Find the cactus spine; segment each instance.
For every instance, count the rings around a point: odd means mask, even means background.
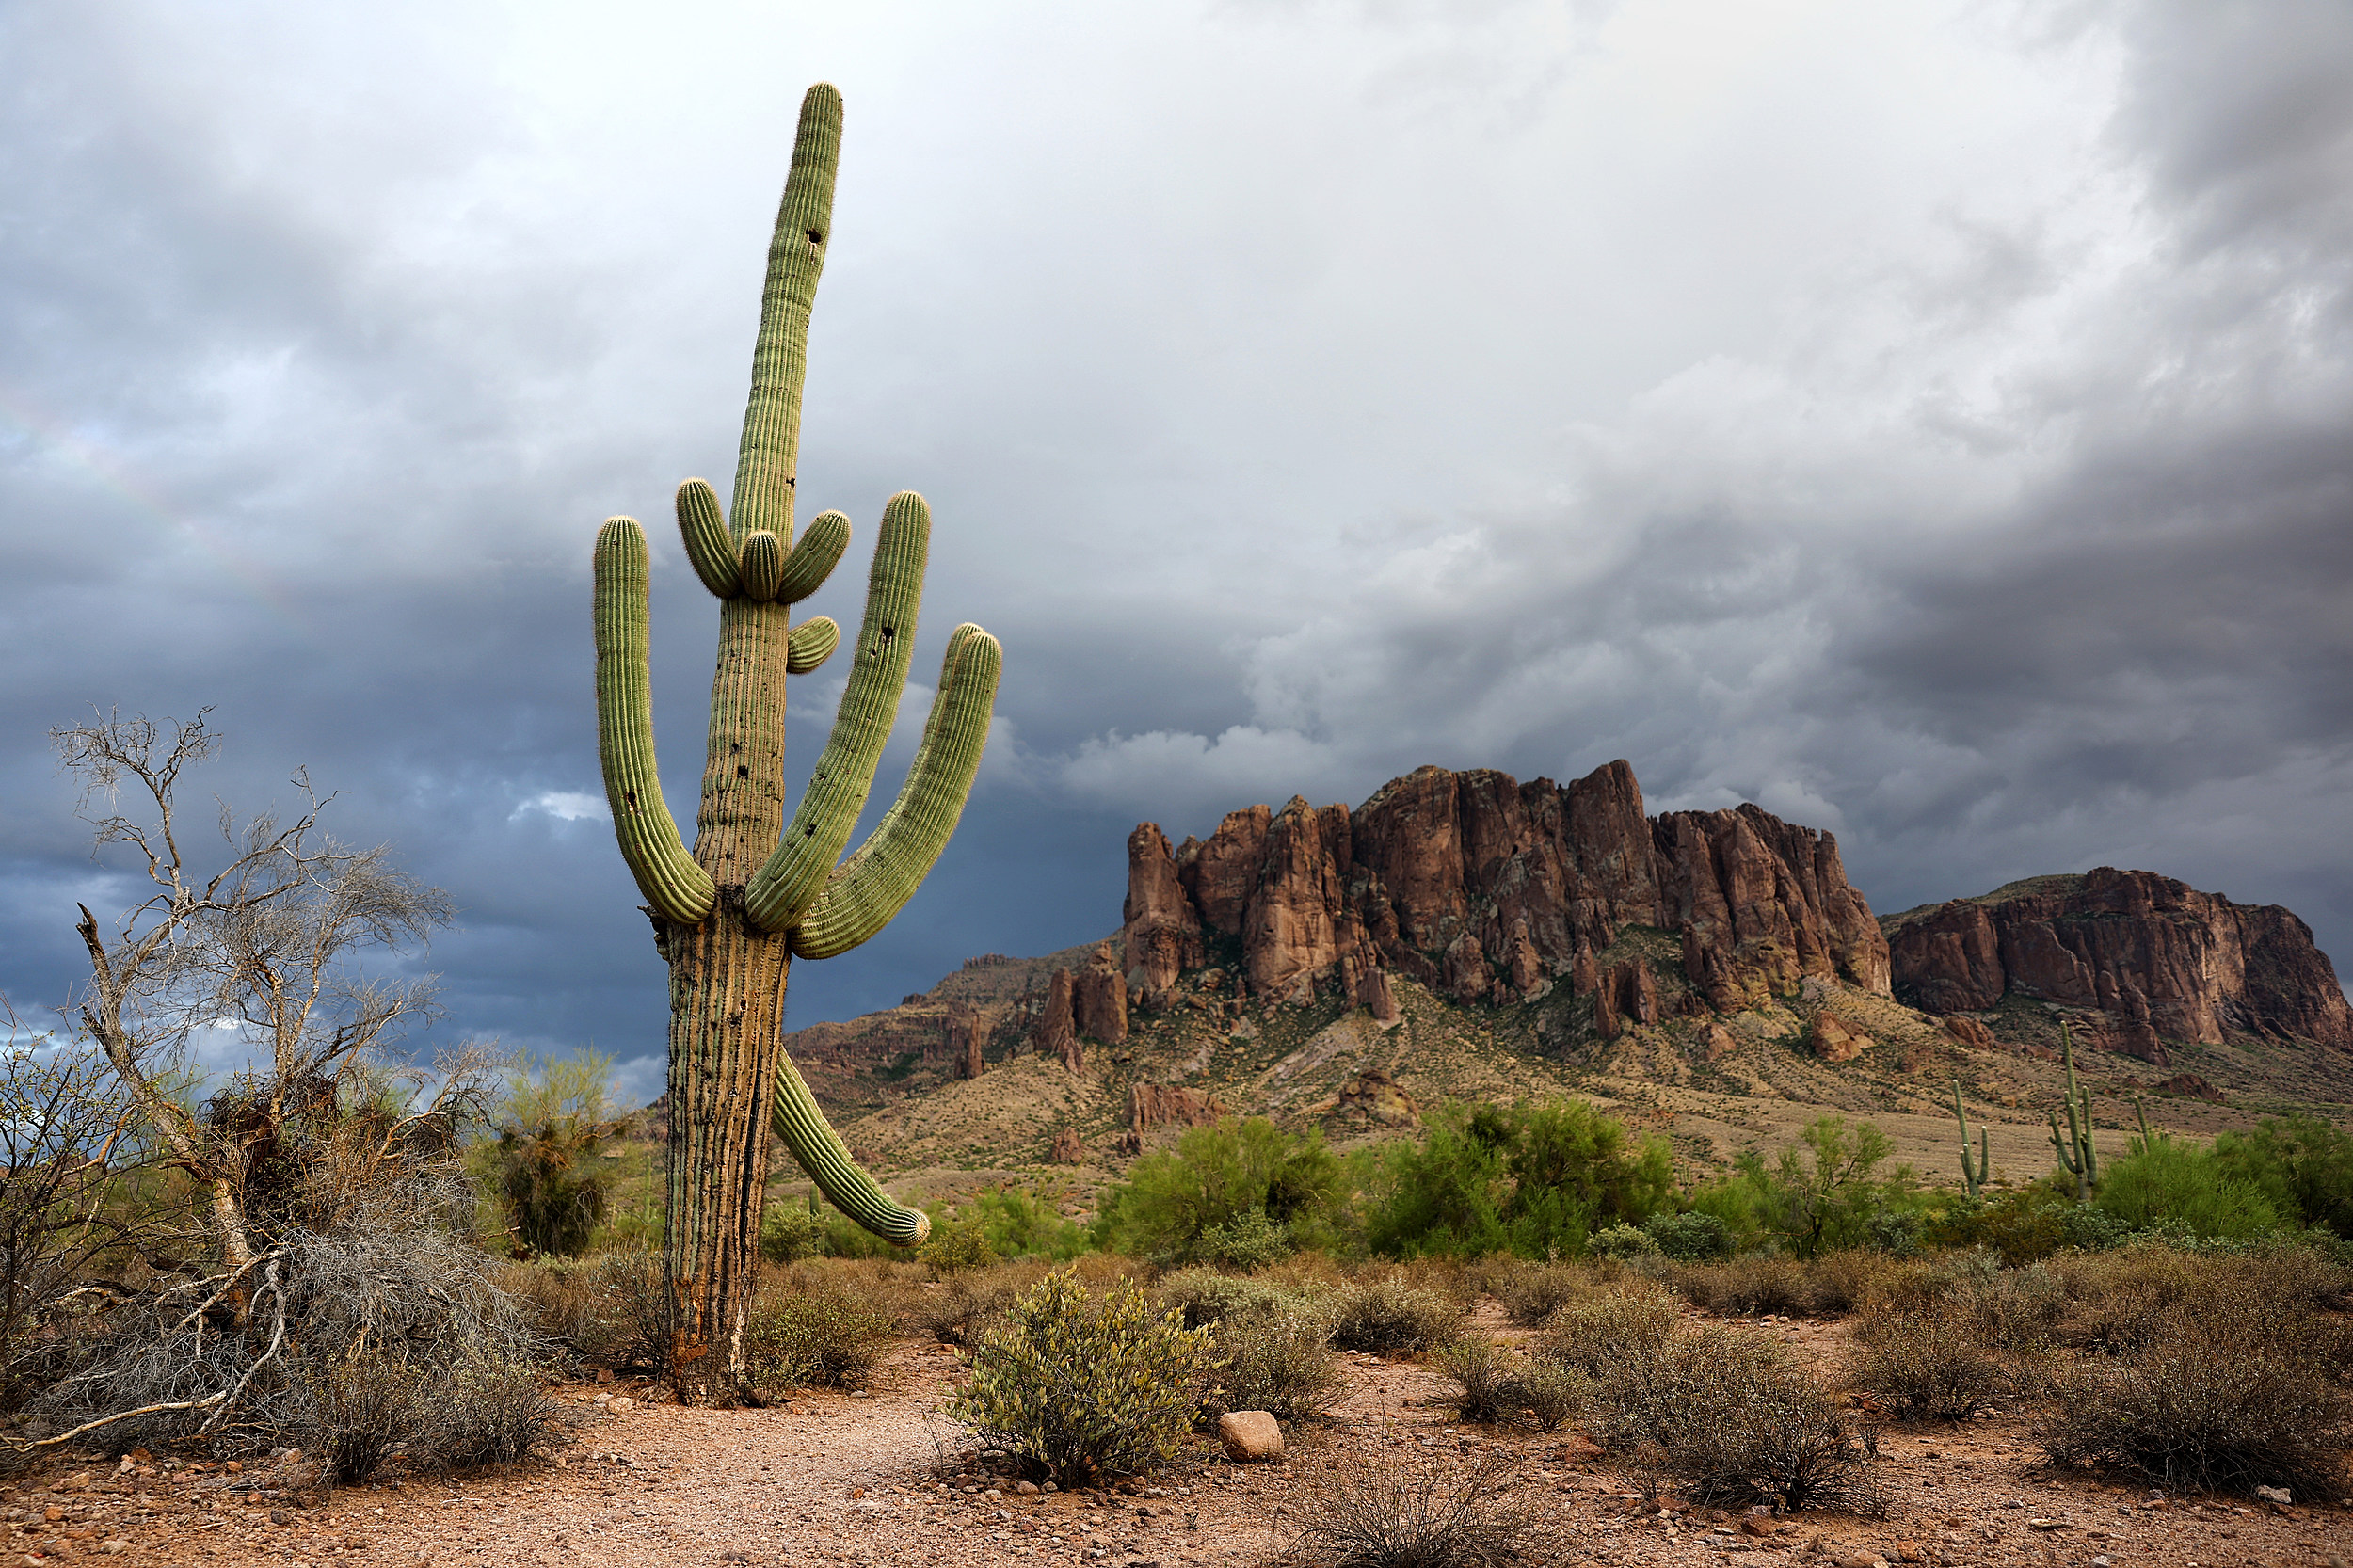
[[[2091,1103],[2088,1089],[2079,1089],[2073,1058],[2072,1032],[2065,1019],[2061,1019],[2065,1066],[2067,1130],[2062,1139],[2057,1112],[2050,1112],[2050,1136],[2060,1164],[2076,1178],[2078,1201],[2088,1201],[2098,1181],[2097,1158],[2092,1137]]]
[[[791,957],[832,957],[870,938],[911,898],[952,832],[977,770],[1002,662],[998,642],[974,625],[952,632],[921,748],[899,798],[864,845],[841,860],[896,715],[915,637],[931,523],[928,504],[911,491],[891,498],[883,515],[848,686],[830,738],[789,829],[783,822],[784,678],[818,668],[841,640],[830,617],[791,623],[791,606],[814,593],[846,550],[852,524],[840,512],[820,513],[795,545],[793,509],[808,328],[830,226],[842,112],[839,92],[821,83],[806,94],[770,252],[731,509],[703,479],[686,480],[675,496],[681,542],[698,579],[722,603],[695,850],[689,856],[664,800],[656,769],[648,669],[647,544],[634,519],[609,519],[596,543],[595,616],[600,755],[620,849],[647,902],[670,974],[668,1196],[664,1266],[675,1310],[674,1358],[681,1392],[724,1399],[747,1388],[744,1339],[772,1128],[831,1202],[867,1229],[904,1245],[928,1233],[925,1216],[888,1199],[840,1141],[780,1046],[779,1025]]]
[[[1990,1152],[1987,1129],[1979,1128],[1979,1148],[1973,1165],[1970,1144],[1970,1130],[1958,1077],[1953,1078],[1954,1107],[1960,1126],[1961,1165],[1967,1197],[1974,1202],[1982,1196],[1982,1188],[1990,1174]]]

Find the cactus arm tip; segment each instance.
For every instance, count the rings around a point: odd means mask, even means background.
[[[839,644],[840,632],[838,624],[829,616],[815,616],[793,628],[788,637],[787,671],[789,675],[805,675],[821,667]]]
[[[983,629],[967,622],[952,635],[923,739],[900,794],[864,844],[828,875],[824,887],[792,931],[794,954],[814,959],[838,955],[866,942],[898,914],[926,877],[952,837],[968,796],[986,742],[1002,665],[1001,645]]]
[[[736,548],[728,529],[714,489],[702,478],[689,478],[679,487],[674,503],[685,552],[699,579],[713,595],[723,600],[734,597],[743,590]]]
[[[715,904],[715,889],[707,872],[686,852],[661,790],[653,735],[648,665],[648,555],[645,535],[633,518],[615,517],[600,528],[594,552],[594,619],[600,763],[618,845],[647,902],[664,918],[682,924],[698,924]]]
[[[779,1060],[773,1099],[772,1127],[825,1197],[861,1227],[901,1247],[917,1245],[928,1238],[930,1219],[920,1210],[893,1202],[855,1159],[819,1108],[789,1056]]]
[[[784,564],[773,597],[785,603],[797,603],[812,596],[825,582],[847,548],[853,529],[849,519],[839,511],[828,510],[812,519]]]

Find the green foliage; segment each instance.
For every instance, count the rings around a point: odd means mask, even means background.
[[[1589,1240],[1588,1250],[1595,1257],[1629,1260],[1647,1256],[1655,1257],[1662,1255],[1658,1244],[1646,1229],[1621,1222],[1594,1233]]]
[[[1637,1225],[1670,1202],[1673,1190],[1671,1154],[1662,1139],[1634,1140],[1624,1124],[1580,1101],[1500,1108],[1450,1106],[1433,1120],[1420,1144],[1401,1146],[1385,1160],[1382,1199],[1369,1219],[1368,1237],[1373,1251],[1391,1256],[1449,1256],[1474,1257],[1505,1251],[1529,1259],[1582,1256],[1593,1230],[1613,1224]]]
[[[822,1255],[825,1249],[825,1223],[812,1193],[807,1203],[790,1200],[770,1206],[764,1213],[760,1244],[761,1257],[776,1263],[787,1265]]]
[[[1618,1366],[1655,1360],[1673,1338],[1681,1323],[1681,1310],[1676,1300],[1653,1287],[1623,1290],[1598,1291],[1565,1304],[1550,1318],[1542,1345],[1544,1354],[1555,1363],[1592,1377],[1602,1377]]]
[[[2353,1133],[2311,1117],[2266,1118],[2256,1130],[2221,1132],[2212,1147],[2215,1163],[2225,1177],[2256,1188],[2278,1213],[2310,1226],[2324,1227],[2340,1239],[2353,1241]]]
[[[1174,1147],[1144,1156],[1105,1201],[1097,1234],[1111,1248],[1164,1265],[1205,1260],[1221,1252],[1231,1261],[1263,1262],[1300,1247],[1330,1244],[1346,1206],[1347,1189],[1340,1162],[1314,1131],[1303,1136],[1286,1133],[1263,1117],[1187,1129]]]
[[[1840,1115],[1823,1115],[1805,1126],[1799,1144],[1784,1148],[1770,1169],[1754,1150],[1742,1154],[1734,1172],[1691,1192],[1687,1203],[1692,1210],[1715,1217],[1738,1245],[1771,1245],[1801,1257],[1812,1257],[1828,1251],[1869,1245],[1883,1216],[1916,1209],[1921,1202],[1912,1172],[1900,1166],[1884,1178],[1878,1174],[1893,1145],[1873,1123],[1850,1125]]]
[[[1729,1256],[1733,1250],[1733,1237],[1724,1220],[1718,1215],[1694,1209],[1677,1213],[1663,1212],[1653,1215],[1642,1227],[1663,1256],[1678,1261],[1699,1261]]]
[[[746,1350],[756,1385],[777,1387],[815,1386],[842,1388],[862,1386],[886,1350],[894,1326],[889,1313],[845,1287],[776,1290],[755,1301],[746,1330]]]
[[[986,1448],[1022,1459],[1038,1473],[1064,1487],[1148,1470],[1173,1457],[1199,1402],[1203,1377],[1216,1365],[1208,1330],[1185,1330],[1178,1312],[1159,1312],[1130,1282],[1115,1283],[1099,1295],[1089,1291],[1071,1268],[1048,1274],[1014,1305],[1002,1325],[981,1333],[973,1348],[971,1382],[948,1407],[950,1416],[973,1428]]]
[[[2187,1144],[2160,1134],[2111,1165],[2096,1197],[2097,1207],[2135,1232],[2159,1228],[2200,1240],[2246,1240],[2276,1233],[2282,1228],[2281,1218],[2257,1181],[2236,1174],[2209,1148]]]
[[[1288,1423],[1320,1417],[1345,1391],[1347,1383],[1329,1349],[1330,1322],[1324,1311],[1295,1308],[1268,1312],[1235,1312],[1219,1320],[1213,1331],[1213,1342],[1224,1363],[1209,1404],[1212,1411],[1262,1410]]]
[[[1088,1249],[1086,1228],[1060,1213],[1051,1200],[1020,1187],[1008,1186],[981,1192],[964,1207],[947,1211],[950,1223],[974,1225],[991,1252],[1002,1258],[1043,1257],[1065,1262]]]
[[[920,1259],[936,1272],[944,1274],[988,1267],[1001,1261],[1001,1257],[990,1244],[981,1224],[968,1220],[944,1226],[935,1225],[931,1240],[919,1252]]]
[[[519,1242],[529,1255],[571,1256],[586,1253],[606,1210],[611,1180],[600,1167],[597,1158],[616,1128],[607,1114],[612,1056],[584,1047],[568,1059],[544,1061],[536,1074],[527,1072],[511,1077],[500,1115],[501,1131],[488,1153],[492,1180]]]

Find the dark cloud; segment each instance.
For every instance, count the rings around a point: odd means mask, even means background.
[[[2352,764],[2353,441],[2346,325],[2353,49],[2342,7],[2095,6],[2034,14],[1856,5],[1821,13],[1531,5],[956,9],[736,17],[424,7],[370,19],[288,6],[8,10],[0,113],[0,619],[12,651],[0,713],[0,987],[37,1004],[72,983],[71,902],[128,895],[93,864],[40,738],[93,703],[185,714],[210,701],[233,744],[203,788],[264,804],[296,763],[342,790],[342,827],[455,891],[463,920],[432,953],[458,1030],[545,1048],[592,1037],[648,1070],[662,1024],[658,967],[596,806],[584,554],[598,519],[626,509],[661,525],[679,477],[729,472],[763,243],[801,81],[840,80],[852,105],[838,225],[814,336],[802,492],[869,525],[893,488],[922,488],[940,516],[919,674],[955,620],[984,620],[1009,647],[999,737],[956,844],[917,904],[858,955],[795,972],[796,1021],[887,1003],[976,951],[1042,952],[1115,922],[1125,828],[1149,815],[1181,835],[1252,799],[1352,800],[1423,760],[1566,775],[1628,756],[1656,805],[1760,802],[1843,834],[1850,869],[1882,908],[2109,859],[2297,906],[2340,954],[2353,953],[2353,859],[2339,845]],[[713,612],[656,526],[656,722],[674,806],[692,801]],[[796,687],[791,780],[820,742],[828,685]],[[857,572],[812,607],[855,617]]]

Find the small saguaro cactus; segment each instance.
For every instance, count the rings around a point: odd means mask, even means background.
[[[2098,1182],[2097,1154],[2094,1146],[2090,1099],[2088,1089],[2079,1089],[2073,1059],[2072,1032],[2065,1019],[2061,1020],[2065,1066],[2067,1131],[2063,1139],[2057,1111],[2050,1112],[2050,1137],[2060,1165],[2075,1176],[2078,1201],[2088,1201]]]
[[[666,1272],[673,1305],[674,1362],[681,1390],[722,1396],[748,1385],[743,1336],[755,1266],[771,1126],[830,1201],[867,1229],[903,1245],[924,1239],[927,1218],[888,1199],[842,1145],[782,1048],[778,1030],[791,957],[834,957],[871,938],[906,904],[952,835],[978,767],[1002,663],[998,642],[974,625],[952,632],[929,721],[904,787],[863,845],[841,860],[894,722],[914,644],[932,519],[926,502],[911,490],[892,497],[882,513],[850,674],[828,741],[790,824],[782,820],[785,678],[817,669],[840,639],[829,617],[791,623],[791,606],[815,593],[848,546],[852,524],[841,512],[823,512],[794,539],[796,467],[808,321],[829,234],[843,105],[837,90],[822,83],[807,92],[772,243],[730,510],[701,478],[680,486],[675,507],[688,562],[720,604],[718,646],[694,851],[686,851],[664,802],[656,768],[648,668],[648,545],[637,521],[618,516],[604,523],[594,551],[600,758],[619,847],[644,896],[670,974]]]
[[[1954,1107],[1960,1126],[1961,1166],[1967,1197],[1974,1202],[1981,1197],[1983,1186],[1990,1174],[1990,1149],[1987,1129],[1981,1128],[1978,1134],[1979,1145],[1974,1164],[1970,1148],[1970,1129],[1957,1075],[1953,1080]]]

